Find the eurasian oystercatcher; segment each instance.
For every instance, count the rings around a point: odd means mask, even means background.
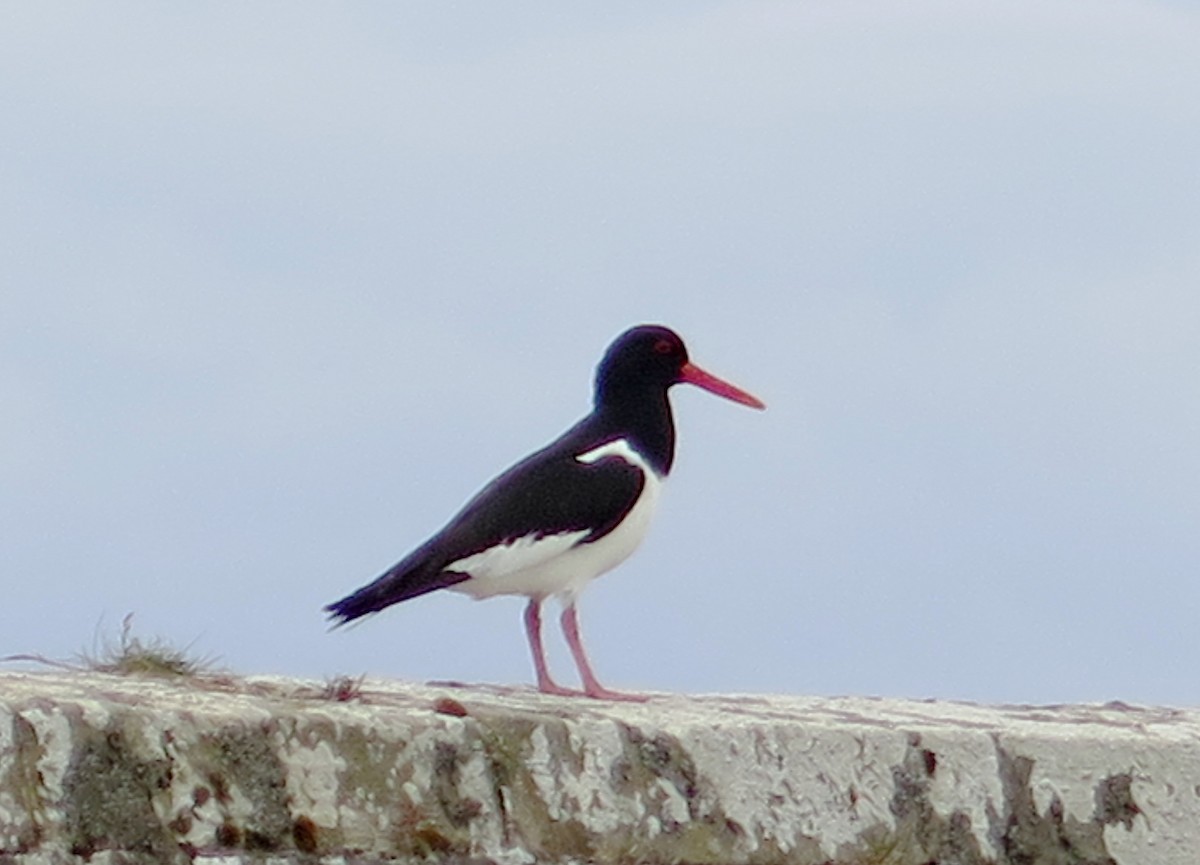
[[[612,342],[596,371],[593,411],[554,442],[517,463],[481,490],[443,529],[371,583],[326,608],[336,626],[444,587],[480,598],[503,594],[528,596],[524,619],[540,692],[570,696],[581,693],[558,685],[549,674],[541,638],[541,605],[553,595],[562,602],[561,624],[587,696],[608,699],[644,699],[607,690],[595,677],[580,639],[575,601],[588,582],[624,561],[642,541],[674,458],[675,430],[667,389],[676,384],[689,383],[736,402],[761,410],[765,405],[755,397],[691,364],[682,339],[668,328],[648,325],[631,328]]]

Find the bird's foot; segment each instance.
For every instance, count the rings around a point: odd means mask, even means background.
[[[580,697],[585,695],[584,691],[561,686],[551,680],[547,680],[538,683],[538,689],[540,693],[558,696]]]
[[[596,684],[587,687],[583,693],[587,696],[596,699],[627,702],[646,702],[651,698],[647,695],[619,692],[610,690]]]
[[[613,691],[598,684],[590,684],[584,690],[564,687],[551,680],[539,683],[538,688],[540,693],[557,696],[572,697],[586,697],[594,699],[628,702],[647,702],[650,696]]]

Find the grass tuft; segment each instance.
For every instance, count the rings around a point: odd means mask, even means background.
[[[218,684],[228,684],[228,677],[213,676],[214,657],[195,657],[189,654],[190,645],[181,649],[158,637],[144,639],[132,633],[133,612],[123,618],[120,634],[116,642],[104,640],[96,650],[78,652],[72,661],[59,660],[35,653],[22,653],[0,657],[0,663],[17,662],[30,662],[74,672],[97,672],[118,675],[135,675],[165,678],[191,678],[206,677]]]
[[[124,617],[118,639],[114,642],[105,640],[98,650],[91,653],[82,653],[78,656],[79,666],[92,671],[120,675],[136,675],[167,678],[193,677],[209,671],[214,663],[212,658],[190,656],[189,647],[179,648],[160,637],[145,639],[135,635],[132,630],[133,613],[129,613]]]
[[[346,675],[340,675],[326,680],[324,688],[321,694],[321,699],[336,702],[350,702],[362,700],[363,695],[362,686],[365,679],[365,674],[357,677],[353,677]]]

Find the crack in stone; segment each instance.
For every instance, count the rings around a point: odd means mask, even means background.
[[[1107,849],[1103,831],[1106,823],[1130,821],[1134,815],[1127,809],[1135,807],[1127,784],[1123,785],[1119,776],[1107,779],[1097,788],[1097,815],[1090,820],[1080,820],[1067,814],[1059,797],[1054,795],[1044,815],[1038,811],[1031,782],[1035,761],[1028,757],[1010,754],[1001,744],[998,736],[993,736],[999,765],[1004,811],[998,814],[989,803],[990,836],[1002,854],[1002,865],[1118,865]]]

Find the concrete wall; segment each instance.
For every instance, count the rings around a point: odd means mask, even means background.
[[[1200,861],[1200,711],[1125,706],[991,707],[942,702],[749,696],[661,697],[641,706],[539,696],[527,690],[365,682],[360,696],[343,702],[324,693],[322,684],[273,679],[144,679],[92,674],[0,674],[0,864],[171,862],[353,863],[358,861],[531,863],[636,862],[939,865],[1113,863],[1124,865],[1197,865]]]

